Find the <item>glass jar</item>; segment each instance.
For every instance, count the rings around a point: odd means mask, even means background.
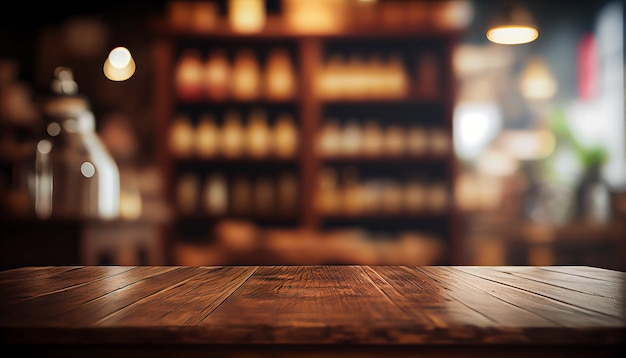
[[[36,143],[34,192],[35,212],[39,218],[88,218],[109,219],[116,218],[119,214],[120,184],[118,167],[95,132],[95,119],[86,99],[76,94],[77,87],[69,69],[57,69],[53,83],[54,95],[45,102],[43,108],[43,115],[45,126],[45,135]]]

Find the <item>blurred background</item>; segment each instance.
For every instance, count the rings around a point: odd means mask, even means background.
[[[0,30],[0,265],[2,269],[31,265],[168,265],[279,264],[460,265],[587,265],[626,270],[626,133],[624,103],[624,12],[622,0],[512,1],[203,0],[191,1],[101,2],[76,4],[22,2],[1,15]],[[539,30],[535,41],[513,44],[494,43],[485,34],[490,27],[519,19]]]

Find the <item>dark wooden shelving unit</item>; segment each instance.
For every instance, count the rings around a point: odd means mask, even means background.
[[[224,18],[210,33],[170,28],[166,20],[155,21],[153,54],[155,75],[154,92],[159,143],[166,143],[169,123],[180,108],[204,109],[209,108],[286,106],[293,109],[299,133],[299,151],[294,161],[270,158],[232,160],[221,158],[213,159],[176,159],[165,144],[158,146],[155,155],[170,191],[180,165],[187,167],[194,166],[201,170],[233,164],[245,166],[250,163],[269,166],[294,164],[299,178],[299,209],[295,216],[296,225],[302,228],[320,230],[330,218],[335,225],[342,220],[355,225],[374,220],[382,222],[397,219],[398,215],[374,214],[356,216],[342,215],[327,217],[316,210],[315,200],[318,175],[323,165],[388,165],[417,167],[427,171],[434,167],[449,191],[451,202],[444,213],[403,214],[399,215],[407,223],[433,220],[444,223],[445,231],[442,236],[449,251],[443,261],[447,264],[461,264],[462,239],[457,224],[453,185],[456,174],[456,160],[452,148],[445,155],[391,156],[322,157],[316,150],[317,138],[321,125],[329,112],[354,113],[358,117],[364,113],[385,113],[389,108],[399,112],[408,107],[414,108],[416,113],[426,113],[423,122],[427,125],[437,125],[446,131],[452,144],[452,116],[455,99],[455,80],[452,67],[452,55],[454,47],[463,33],[457,29],[447,29],[421,24],[390,29],[371,26],[353,26],[333,33],[305,34],[290,30],[278,16],[269,16],[263,30],[253,33],[239,33],[231,30]],[[233,100],[188,102],[177,99],[173,83],[173,71],[182,46],[196,46],[203,50],[226,44],[230,49],[246,46],[258,49],[284,43],[289,44],[298,85],[296,97],[286,101],[272,101],[261,98],[250,101],[237,101]],[[414,81],[415,49],[407,49],[407,44],[435,49],[439,57],[441,93],[433,98],[420,97],[412,89],[402,98],[360,98],[336,99],[320,98],[314,87],[322,64],[331,50],[356,39],[355,48],[376,51],[377,44],[384,44],[384,52],[395,44],[399,53],[410,57],[405,64],[409,80]],[[398,121],[406,123],[411,121],[411,113]],[[394,120],[381,117],[381,122],[390,123]],[[197,223],[205,216],[192,216]]]

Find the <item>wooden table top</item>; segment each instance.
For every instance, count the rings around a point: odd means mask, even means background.
[[[218,266],[212,267],[142,266],[28,267],[0,272],[0,343],[7,344],[306,344],[424,344],[619,345],[625,342],[626,273],[585,266],[516,267],[512,266],[324,266]]]

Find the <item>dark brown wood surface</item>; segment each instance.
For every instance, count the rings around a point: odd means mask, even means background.
[[[252,345],[256,344],[301,345],[348,345],[503,346],[611,347],[625,344],[626,273],[591,267],[471,266],[324,266],[224,266],[206,267],[152,266],[27,267],[0,272],[0,342],[4,345],[166,345]]]

